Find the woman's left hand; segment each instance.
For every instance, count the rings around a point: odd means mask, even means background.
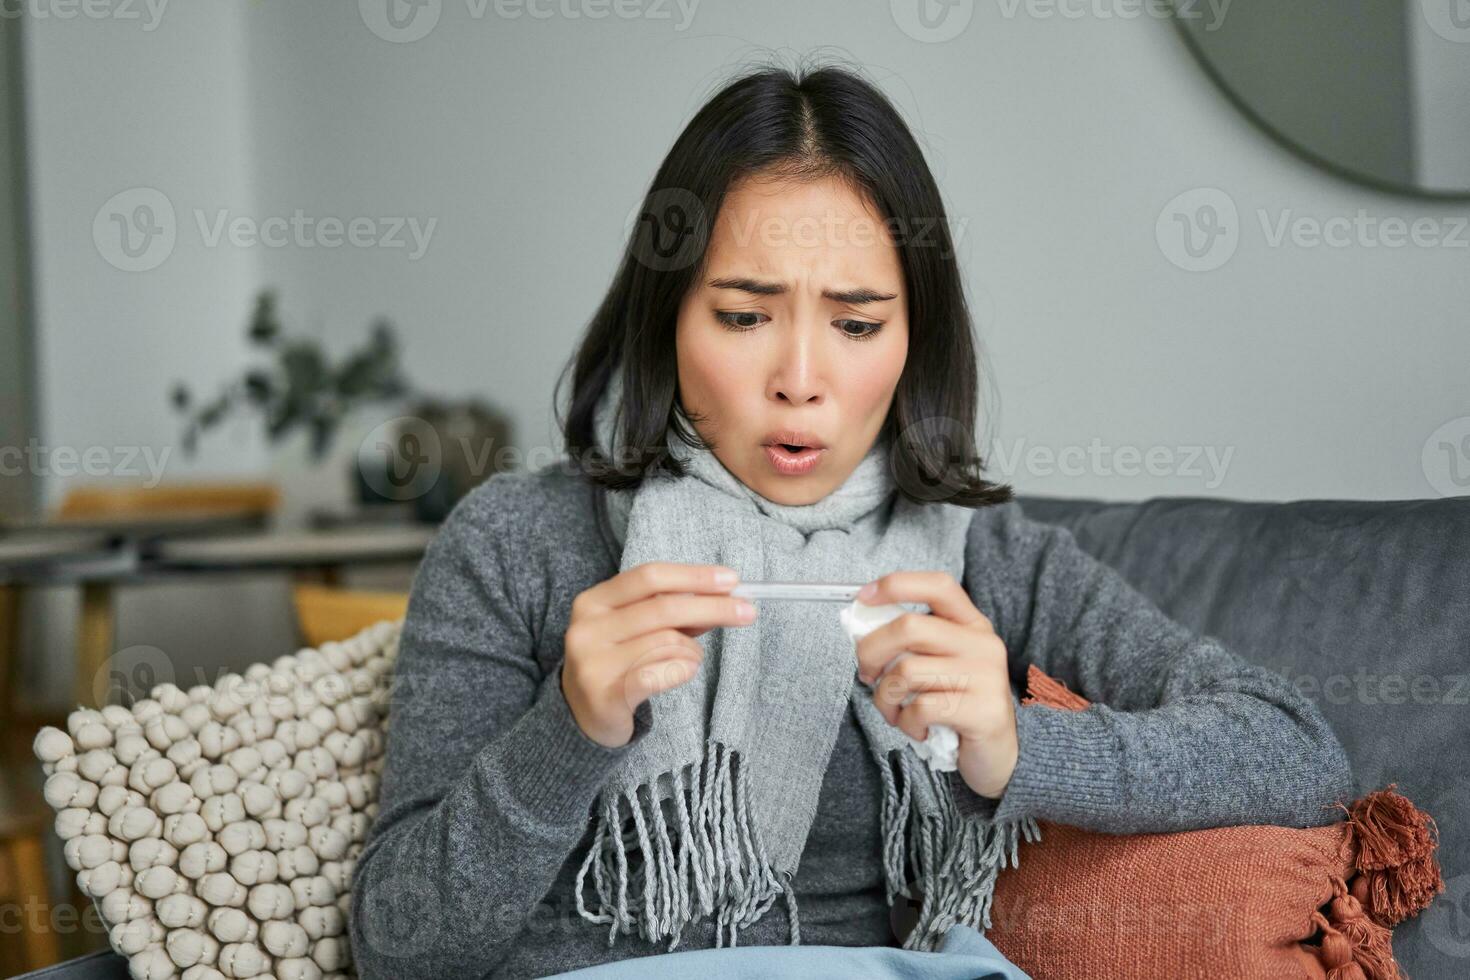
[[[982,797],[1000,798],[1017,764],[1019,750],[1005,646],[989,619],[975,607],[964,588],[945,572],[895,572],[871,582],[857,598],[866,605],[906,602],[928,604],[931,613],[906,612],[856,642],[859,676],[866,684],[879,677],[872,699],[886,720],[913,738],[923,740],[930,724],[948,724],[959,736],[958,769],[966,784]],[[911,694],[915,695],[908,705],[901,704]],[[891,663],[906,650],[910,654]]]

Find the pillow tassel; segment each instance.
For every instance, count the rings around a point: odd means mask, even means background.
[[[1356,844],[1354,864],[1359,873],[1352,886],[1352,893],[1378,924],[1391,927],[1424,909],[1445,887],[1435,853],[1438,842],[1438,831],[1433,818],[1394,790],[1396,784],[1391,783],[1388,788],[1371,793],[1354,802],[1350,808],[1339,806],[1347,812],[1348,846]]]
[[[1324,934],[1320,952],[1322,964],[1326,969],[1326,980],[1368,980],[1367,975],[1360,965],[1354,960],[1351,942],[1318,913],[1314,913],[1318,918]]]
[[[1314,913],[1314,919],[1323,932],[1320,956],[1330,980],[1400,980],[1401,974],[1392,952],[1392,930],[1372,920],[1357,899],[1351,893],[1342,877],[1334,875],[1332,879],[1334,893],[1325,916],[1319,911]]]
[[[1426,907],[1445,887],[1435,855],[1439,837],[1433,818],[1395,791],[1395,783],[1386,788],[1366,795],[1349,805],[1334,804],[1347,814],[1339,856],[1350,867],[1350,881],[1333,875],[1334,895],[1324,907],[1311,913],[1323,936],[1315,951],[1328,980],[1404,980],[1392,952],[1392,927]],[[1091,703],[1031,663],[1027,675],[1028,695],[1020,703],[1081,711]]]
[[[1034,704],[1069,710],[1083,710],[1092,703],[1079,694],[1072,691],[1063,683],[1051,677],[1034,664],[1028,666],[1027,685],[1028,695],[1020,701],[1023,706]]]

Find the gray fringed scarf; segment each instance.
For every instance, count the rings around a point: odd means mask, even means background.
[[[610,777],[598,799],[595,833],[575,882],[578,912],[591,922],[610,923],[609,946],[620,930],[677,947],[683,926],[696,917],[716,915],[717,945],[760,918],[781,893],[787,900],[792,945],[801,941],[793,881],[843,714],[850,701],[883,779],[882,836],[887,902],[911,894],[906,870],[912,864],[923,893],[918,922],[902,946],[931,951],[953,923],[988,928],[994,880],[1007,859],[1015,866],[1019,839],[1040,839],[1032,819],[1001,824],[957,812],[947,774],[933,771],[911,749],[906,734],[885,722],[857,675],[853,642],[839,623],[837,603],[762,603],[755,623],[704,633],[705,660],[691,681],[651,698],[652,724]],[[743,485],[710,451],[694,451],[671,433],[667,448],[686,464],[685,478],[651,474],[635,492],[606,492],[610,522],[622,546],[621,571],[654,560],[728,565],[745,580],[870,581],[894,570],[943,570],[960,579],[971,510],[948,503],[915,504],[896,492],[881,438],[838,489],[809,506],[776,505]],[[600,447],[614,449],[614,420],[608,412],[621,401],[617,370],[595,413]],[[599,904],[589,911],[582,895],[590,869]],[[641,891],[633,892],[630,852],[642,859]]]

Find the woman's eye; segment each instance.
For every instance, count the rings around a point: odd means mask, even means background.
[[[862,340],[872,337],[881,329],[882,324],[872,322],[848,319],[836,321],[838,326],[845,334],[853,339]]]
[[[763,317],[763,314],[751,311],[717,311],[715,315],[718,321],[728,328],[735,330],[747,330],[759,325],[759,318]]]
[[[750,330],[760,325],[767,317],[763,314],[752,311],[715,311],[716,320],[729,329],[737,331]],[[860,340],[868,339],[877,333],[882,327],[881,323],[849,319],[833,321],[843,333],[851,339]]]

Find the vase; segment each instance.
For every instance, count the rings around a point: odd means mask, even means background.
[[[271,457],[271,476],[281,490],[282,497],[277,514],[277,526],[300,528],[315,523],[314,517],[324,514],[343,515],[358,508],[357,470],[360,445],[385,421],[401,413],[401,406],[376,405],[351,412],[339,423],[325,452],[320,457],[313,455],[311,433],[305,428],[294,429],[275,443]]]

